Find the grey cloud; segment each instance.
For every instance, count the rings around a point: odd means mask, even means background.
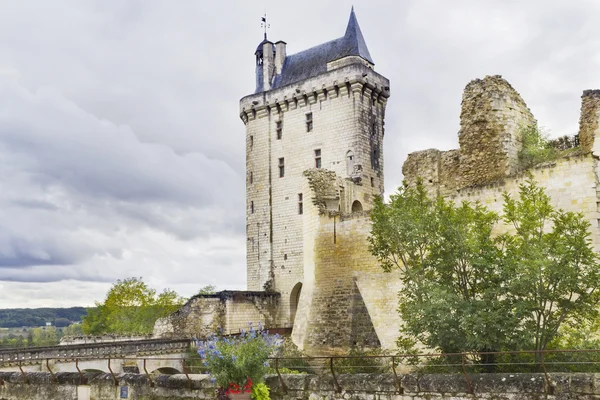
[[[99,299],[114,279],[142,275],[158,288],[170,286],[189,296],[203,284],[215,284],[221,288],[244,288],[245,271],[244,127],[238,116],[238,99],[254,90],[254,49],[263,36],[259,26],[263,5],[240,0],[217,3],[188,0],[176,1],[64,0],[57,2],[25,0],[0,2],[0,280],[0,307],[10,303],[76,305]],[[431,147],[456,148],[462,90],[469,80],[500,73],[519,91],[539,121],[555,136],[576,132],[581,90],[600,87],[598,68],[600,60],[600,4],[594,1],[547,2],[542,0],[522,2],[412,0],[306,1],[301,4],[266,1],[271,27],[270,38],[286,40],[290,54],[342,35],[352,2],[378,72],[391,79],[392,93],[386,114],[385,171],[387,193],[393,192],[402,180],[401,166],[408,152]]]

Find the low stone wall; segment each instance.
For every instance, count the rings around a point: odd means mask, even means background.
[[[267,383],[271,389],[271,397],[275,400],[295,400],[302,399],[319,400],[339,399],[372,400],[405,400],[446,399],[450,400],[473,399],[523,400],[556,399],[600,399],[600,374],[582,373],[549,374],[553,394],[548,393],[544,374],[504,374],[473,374],[469,376],[472,388],[472,394],[463,374],[398,375],[398,382],[393,375],[371,374],[337,375],[337,385],[332,376],[296,375],[284,375],[283,379],[287,388],[286,392],[282,391],[282,386],[277,376],[268,376]],[[402,387],[402,394],[398,391]]]
[[[298,375],[282,375],[286,388],[284,392],[279,376],[267,376],[267,384],[271,389],[272,400],[329,399],[382,400],[421,400],[435,398],[440,400],[483,399],[535,400],[542,399],[600,399],[600,374],[584,373],[549,374],[554,394],[549,394],[544,374],[507,374],[473,374],[469,376],[472,388],[472,395],[463,374],[399,375],[397,381],[393,375],[371,374],[338,375],[335,381],[332,376]],[[118,385],[110,374],[89,374],[87,384],[82,384],[81,377],[75,373],[56,373],[56,383],[48,373],[26,374],[28,381],[19,373],[0,373],[0,400],[66,400],[111,400],[124,398],[134,400],[187,399],[215,399],[215,387],[208,375],[189,375],[189,379],[184,375],[158,376],[151,379],[142,374],[128,374],[118,375]],[[398,393],[401,387],[403,394]]]
[[[0,400],[105,400],[128,399],[132,400],[187,399],[215,399],[215,389],[208,375],[189,375],[190,379],[189,384],[185,375],[162,375],[153,377],[153,385],[144,374],[122,374],[117,376],[118,384],[116,384],[111,374],[98,373],[92,374],[87,374],[88,380],[87,384],[83,384],[81,376],[77,373],[61,373],[55,374],[56,382],[49,373],[28,373],[24,376],[20,373],[0,373]],[[29,382],[25,382],[26,375]]]

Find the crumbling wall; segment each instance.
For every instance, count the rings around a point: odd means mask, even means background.
[[[499,75],[472,80],[464,90],[461,110],[459,138],[460,152],[460,168],[461,186],[467,186],[490,182],[519,171],[518,153],[521,148],[520,128],[537,123],[519,94],[514,90],[510,84]]]
[[[438,168],[439,174],[438,178],[439,186],[439,195],[445,196],[453,192],[460,187],[461,183],[460,174],[460,150],[455,149],[453,150],[445,151],[440,153],[439,170]]]
[[[581,148],[584,152],[590,152],[594,150],[594,139],[599,133],[600,90],[585,90],[582,95],[582,100],[579,129],[579,140]]]
[[[311,199],[312,203],[316,206],[320,214],[325,214],[329,210],[335,210],[337,211],[340,198],[338,188],[336,172],[330,170],[313,168],[307,170],[303,173],[307,180],[312,193]]]
[[[402,171],[406,182],[409,186],[414,186],[420,178],[421,179],[431,194],[435,196],[439,195],[440,177],[440,151],[436,149],[428,149],[409,154],[402,167]]]
[[[181,308],[174,313],[164,318],[159,319],[155,324],[154,337],[190,337],[203,338],[216,333],[232,334],[239,333],[241,329],[247,329],[250,322],[256,326],[259,322],[267,327],[272,326],[276,320],[280,295],[275,293],[244,291],[224,291],[214,294],[195,295]]]

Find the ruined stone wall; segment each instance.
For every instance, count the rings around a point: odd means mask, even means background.
[[[306,207],[310,201],[310,194],[303,189],[306,181],[305,170],[316,167],[316,150],[320,151],[321,169],[335,172],[337,176],[361,184],[349,191],[342,191],[339,196],[343,199],[342,207],[350,207],[356,199],[366,209],[375,196],[383,192],[383,123],[386,100],[389,95],[389,81],[362,63],[355,63],[334,69],[317,77],[274,90],[245,97],[240,102],[240,112],[246,126],[247,143],[246,162],[248,179],[247,184],[247,268],[248,290],[261,290],[266,286],[282,294],[278,325],[289,326],[293,323],[292,294],[294,287],[304,282],[305,255],[304,250]],[[312,114],[312,131],[307,131],[307,114]],[[284,177],[279,176],[279,159],[283,159]],[[303,214],[299,211],[300,194],[302,198]],[[281,127],[281,138],[278,138],[277,128]]]
[[[490,182],[507,175],[513,174],[519,170],[518,153],[521,148],[520,128],[537,123],[521,97],[507,81],[497,75],[473,80],[467,85],[463,93],[460,121],[461,128],[458,134],[460,149],[460,170],[461,186],[467,186]]]
[[[223,291],[218,293],[209,295],[199,295],[192,297],[181,309],[170,315],[156,321],[153,333],[154,337],[190,337],[203,338],[214,333],[232,334],[239,333],[241,329],[247,329],[249,321],[256,326],[259,322],[266,327],[276,326],[280,295],[276,293],[238,291]]]
[[[598,222],[600,218],[600,187],[597,180],[598,162],[591,154],[586,154],[560,159],[555,162],[543,165],[528,171],[536,182],[545,188],[546,192],[550,197],[553,205],[566,211],[581,212],[591,225],[592,240],[596,251],[600,251],[600,231]],[[523,173],[495,183],[460,189],[448,197],[458,202],[465,201],[474,202],[478,201],[491,210],[501,213],[503,202],[502,193],[507,192],[514,196],[518,195],[519,185],[525,182],[529,174]],[[502,232],[506,228],[499,224],[496,233]]]
[[[519,121],[527,121],[530,115],[517,93],[503,80],[498,77],[487,77],[482,80],[475,80],[468,85],[463,98],[463,109],[461,115],[460,149],[442,152],[432,148],[410,154],[402,168],[407,184],[414,185],[420,177],[430,194],[445,196],[458,202],[465,201],[478,202],[501,214],[503,201],[502,193],[507,192],[512,195],[517,195],[519,186],[530,175],[544,188],[555,206],[568,211],[581,212],[591,225],[592,239],[596,250],[600,252],[600,192],[598,162],[600,154],[600,90],[585,90],[582,97],[579,137],[581,148],[553,161],[541,164],[525,172],[517,168],[500,173],[491,178],[496,164],[486,165],[483,159],[490,154],[482,142],[499,143],[491,138],[512,138]],[[491,170],[471,168],[475,159],[483,160],[478,165]],[[505,150],[498,150],[510,160],[514,158],[505,145]],[[466,143],[465,134],[473,135],[474,141]],[[506,228],[498,225],[497,234]],[[479,143],[480,152],[472,143]],[[499,125],[500,117],[504,118],[504,123]],[[464,148],[471,146],[471,151]],[[476,156],[469,156],[469,151]],[[512,140],[513,145],[519,141]],[[517,151],[518,145],[512,149]],[[476,100],[470,99],[479,96]]]
[[[582,102],[580,118],[579,136],[580,146],[584,152],[590,152],[594,150],[594,146],[595,138],[600,134],[599,129],[600,92],[600,90],[584,90],[582,97]]]
[[[277,293],[264,293],[232,292],[233,294],[226,300],[226,314],[225,316],[227,331],[233,333],[241,332],[241,330],[248,330],[250,322],[255,328],[259,323],[264,327],[270,328],[277,326],[280,301],[280,295]]]
[[[410,153],[402,168],[406,183],[413,185],[420,176],[432,194],[445,196],[462,187],[485,184],[497,181],[520,172],[518,154],[522,146],[520,134],[521,129],[536,123],[535,119],[520,96],[507,81],[498,76],[488,76],[483,79],[477,79],[470,82],[464,89],[460,119],[460,130],[458,134],[460,149],[445,151],[431,149]]]

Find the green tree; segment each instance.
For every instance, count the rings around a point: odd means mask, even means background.
[[[400,292],[399,311],[404,322],[399,343],[402,347],[409,348],[417,342],[445,352],[510,350],[527,348],[544,349],[558,334],[560,325],[566,320],[581,320],[597,317],[598,296],[595,289],[599,282],[597,257],[591,247],[587,223],[581,215],[554,209],[543,189],[530,179],[520,187],[519,200],[506,195],[502,220],[514,228],[512,232],[494,237],[491,232],[501,218],[478,203],[457,205],[442,198],[432,199],[420,181],[415,188],[401,188],[386,205],[381,199],[377,200],[371,215],[373,226],[369,240],[371,250],[386,271],[398,268],[402,271],[403,288]],[[480,360],[487,364],[495,360],[485,357]]]
[[[511,300],[506,295],[506,287],[501,284],[507,271],[502,266],[501,252],[495,244],[490,233],[499,216],[478,204],[463,203],[458,206],[441,198],[431,199],[420,182],[415,188],[401,188],[385,205],[380,198],[376,203],[372,214],[373,228],[369,239],[371,250],[381,262],[383,269],[389,271],[399,267],[402,271],[403,288],[400,293],[399,311],[404,322],[400,343],[409,348],[417,342],[444,352],[477,351],[496,351],[507,347],[518,338],[516,334],[518,319],[511,315]]]
[[[63,329],[63,336],[79,336],[83,334],[82,328],[82,324],[80,323],[76,323],[78,324],[72,324],[68,326]]]
[[[105,310],[103,306],[98,303],[96,307],[88,308],[87,313],[82,319],[81,328],[82,326],[82,332],[87,335],[95,335],[104,333],[108,331],[108,327],[104,310]]]
[[[119,280],[109,290],[103,303],[97,303],[95,309],[89,311],[82,323],[82,329],[85,334],[99,334],[103,333],[124,334],[148,334],[152,332],[155,321],[177,310],[183,303],[183,299],[174,291],[167,289],[157,295],[156,291],[145,284],[141,278],[128,278],[123,280]]]
[[[583,218],[582,214],[557,210],[551,204],[550,197],[531,178],[527,183],[520,186],[520,196],[518,200],[504,193],[503,221],[514,228],[515,232],[502,235],[498,238],[498,243],[505,248],[504,254],[507,264],[512,265],[510,285],[511,293],[522,316],[523,331],[536,350],[545,349],[558,334],[560,326],[567,320],[583,324],[598,317],[600,273],[597,255],[592,248],[589,229],[590,223]]]
[[[32,342],[33,346],[54,346],[59,344],[60,339],[61,335],[60,331],[56,328],[52,326],[48,326],[46,327],[40,327],[31,329],[32,338]]]
[[[212,285],[206,285],[199,290],[197,294],[200,295],[215,294],[216,290],[216,286]]]
[[[526,169],[530,168],[540,163],[551,161],[557,158],[560,153],[554,148],[553,148],[547,134],[535,124],[531,125],[520,127],[520,131],[522,146],[518,154],[519,160],[522,166]]]

